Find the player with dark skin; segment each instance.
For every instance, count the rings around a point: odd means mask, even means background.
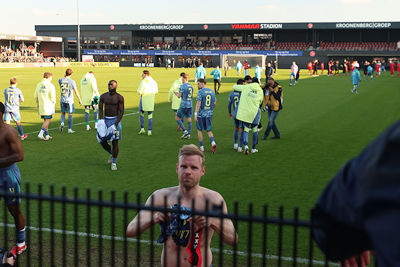
[[[22,144],[18,135],[14,128],[10,125],[6,124],[3,120],[3,115],[5,109],[3,103],[0,102],[0,169],[9,167],[13,165],[14,163],[22,161],[24,158],[24,154]],[[7,204],[7,208],[13,217],[17,230],[22,230],[25,226],[25,219],[20,206],[19,201],[16,201],[12,204]]]
[[[109,92],[105,93],[100,96],[99,109],[99,119],[104,119],[104,116],[109,117],[118,117],[115,123],[115,125],[117,128],[123,116],[124,112],[124,100],[123,96],[117,93],[116,90],[118,86],[117,82],[115,80],[111,80],[108,85]],[[112,157],[117,158],[118,153],[119,149],[118,144],[118,140],[112,140]],[[101,144],[103,148],[107,151],[111,151],[111,148],[107,141],[103,141]],[[103,112],[103,105],[104,107],[104,115]]]

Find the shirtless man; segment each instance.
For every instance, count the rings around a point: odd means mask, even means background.
[[[156,191],[147,199],[146,204],[149,207],[152,203],[156,207],[164,207],[165,204],[173,209],[177,209],[177,213],[167,214],[159,212],[142,211],[129,223],[126,233],[127,237],[134,237],[141,234],[153,224],[161,223],[162,233],[158,241],[164,243],[161,259],[162,267],[174,267],[178,266],[187,267],[195,266],[200,267],[207,267],[212,266],[212,254],[210,248],[210,244],[214,231],[223,238],[223,241],[229,245],[233,245],[237,243],[238,237],[234,228],[232,221],[228,219],[223,220],[223,231],[221,231],[221,220],[219,218],[196,216],[187,215],[182,213],[178,217],[178,210],[185,211],[195,210],[198,211],[207,211],[206,200],[209,200],[209,211],[217,209],[226,215],[227,211],[227,206],[222,196],[218,193],[209,189],[199,186],[200,178],[205,174],[205,160],[203,152],[196,146],[192,144],[183,146],[179,152],[179,161],[176,165],[176,172],[178,175],[179,185],[174,187],[160,189]],[[168,200],[164,204],[164,198]]]
[[[10,192],[21,193],[21,178],[19,170],[15,163],[24,160],[24,154],[22,145],[17,133],[14,128],[3,121],[3,117],[5,110],[4,104],[0,102],[0,188]],[[20,198],[17,198],[10,196],[5,197],[6,204],[9,211],[14,218],[16,229],[17,239],[17,243],[11,251],[13,255],[20,254],[26,250],[25,235],[25,219],[20,206]]]
[[[105,93],[100,96],[99,109],[99,116],[100,120],[98,126],[98,132],[97,137],[99,142],[106,151],[110,153],[110,158],[108,159],[108,163],[111,163],[111,170],[117,170],[116,163],[119,149],[118,144],[118,140],[122,140],[122,128],[120,122],[123,116],[124,112],[124,100],[123,96],[117,93],[116,90],[118,85],[116,80],[111,80],[108,84],[109,92]],[[112,149],[108,142],[112,141]],[[104,107],[104,116],[103,113],[103,105]],[[101,133],[103,130],[103,134]]]

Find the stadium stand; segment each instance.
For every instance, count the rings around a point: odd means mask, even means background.
[[[398,45],[394,42],[321,42],[320,47],[317,49],[321,50],[325,50],[346,51],[366,51],[370,50],[381,51],[395,51],[400,49],[396,47]]]

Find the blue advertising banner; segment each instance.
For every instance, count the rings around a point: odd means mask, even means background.
[[[281,50],[277,51],[269,50],[262,51],[256,50],[84,50],[84,55],[95,55],[132,56],[196,56],[210,56],[233,55],[255,55],[278,56],[302,56],[304,51],[289,51]]]

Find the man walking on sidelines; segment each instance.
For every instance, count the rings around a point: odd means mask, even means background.
[[[195,72],[195,83],[197,83],[197,80],[200,79],[205,79],[206,77],[206,71],[204,67],[203,68],[203,63],[200,63],[199,68],[198,66]]]
[[[59,83],[61,91],[61,97],[60,101],[61,111],[61,115],[60,122],[61,120],[60,129],[61,133],[64,130],[65,114],[68,113],[68,133],[72,133],[76,132],[72,130],[73,118],[73,113],[75,113],[74,98],[74,93],[77,97],[81,106],[82,103],[75,81],[70,78],[73,72],[72,69],[67,69],[64,78],[59,79]]]
[[[150,76],[150,72],[148,70],[144,70],[142,74],[142,80],[140,83],[137,91],[140,96],[139,110],[140,112],[139,116],[141,129],[138,134],[145,134],[144,123],[144,113],[147,112],[148,116],[148,136],[152,136],[153,119],[154,105],[155,99],[155,95],[158,94],[158,86],[155,80]]]
[[[242,64],[239,60],[236,65],[237,75],[240,76],[241,75],[242,65]]]
[[[295,87],[296,83],[296,77],[298,70],[298,66],[297,66],[295,61],[294,60],[291,67],[290,82],[290,86],[292,86],[292,83]]]
[[[183,76],[183,84],[180,86],[179,93],[175,93],[179,99],[180,97],[181,99],[181,103],[175,119],[183,131],[183,134],[181,138],[190,139],[191,132],[192,126],[192,121],[193,105],[192,105],[194,89],[192,85],[188,83],[189,77],[188,73]],[[188,127],[187,131],[186,129],[183,122],[185,117],[187,118]]]
[[[24,160],[24,154],[22,144],[18,137],[17,133],[14,128],[3,121],[3,117],[5,110],[5,106],[0,101],[0,189],[13,193],[21,193],[21,176],[18,168],[15,163]],[[21,199],[10,196],[4,198],[8,209],[12,216],[13,216],[16,229],[16,233],[17,243],[10,252],[15,256],[20,254],[25,251],[27,247],[25,241],[25,219],[20,206]]]
[[[97,134],[97,138],[99,142],[106,151],[111,154],[108,163],[111,163],[111,170],[117,170],[117,166],[116,163],[119,150],[118,141],[122,139],[122,129],[121,122],[124,112],[124,97],[116,92],[118,84],[116,80],[111,80],[108,84],[108,88],[109,92],[105,93],[100,96],[99,107],[99,114],[100,120],[98,125]],[[112,150],[111,147],[108,142],[112,142]],[[104,107],[104,117],[103,114],[103,105]]]
[[[255,76],[258,80],[259,82],[260,85],[261,83],[261,78],[262,72],[262,68],[257,64],[255,68]]]
[[[221,72],[219,68],[219,65],[217,65],[216,69],[215,69],[209,74],[212,75],[213,75],[214,81],[214,90],[215,94],[219,94],[219,90],[221,85],[221,76],[222,76]],[[218,87],[217,89],[217,85],[218,83]]]
[[[55,86],[51,83],[52,77],[52,73],[45,71],[43,80],[37,84],[34,96],[35,101],[39,110],[39,114],[44,121],[41,129],[38,135],[38,138],[45,141],[52,139],[52,138],[49,134],[48,130],[52,117],[55,113],[56,95]]]
[[[358,90],[359,84],[361,80],[360,74],[358,70],[360,64],[356,63],[354,65],[354,70],[351,75],[352,82],[353,84],[353,88],[351,89],[351,93],[358,94]]]
[[[199,145],[202,152],[204,152],[204,144],[202,131],[206,131],[210,139],[212,148],[212,153],[216,153],[216,147],[217,147],[212,130],[212,124],[213,110],[216,104],[216,99],[214,91],[206,87],[206,82],[203,78],[198,81],[198,92],[196,108],[195,113],[195,117],[196,125],[198,132]]]
[[[243,85],[233,85],[233,90],[241,92],[239,104],[236,116],[236,120],[237,119],[243,122],[244,127],[243,138],[243,142],[245,146],[244,154],[249,155],[248,136],[251,128],[253,135],[253,143],[251,153],[255,153],[259,151],[255,148],[258,143],[258,126],[260,119],[260,106],[262,102],[263,98],[263,91],[259,84],[257,79],[254,79],[251,84]]]
[[[11,120],[14,120],[16,123],[18,131],[21,140],[25,140],[28,136],[27,134],[24,134],[23,129],[21,123],[20,106],[20,102],[24,102],[24,98],[21,90],[17,88],[17,79],[18,78],[14,77],[10,79],[10,87],[6,88],[4,91],[5,103],[5,107],[4,120],[6,124],[10,124]]]
[[[180,87],[183,83],[183,78],[185,74],[183,71],[180,75],[179,79],[175,80],[171,87],[169,91],[168,102],[172,103],[171,104],[171,108],[174,112],[175,116],[176,117],[181,101],[181,99],[177,97],[177,95],[175,94],[179,93],[179,89]],[[178,125],[178,127],[177,131],[181,131],[182,130]]]
[[[126,234],[129,238],[139,236],[146,230],[156,224],[160,224],[161,232],[158,242],[164,244],[161,256],[161,265],[164,267],[212,266],[212,253],[210,245],[214,232],[220,236],[222,241],[231,246],[237,244],[238,240],[238,236],[231,220],[220,217],[207,217],[195,215],[191,215],[190,212],[205,212],[212,210],[222,215],[229,213],[225,201],[219,193],[199,185],[201,178],[205,173],[205,157],[203,152],[196,146],[192,144],[183,146],[180,150],[176,167],[179,182],[178,186],[160,189],[152,193],[146,202],[146,206],[161,207],[172,207],[173,213],[154,212],[145,210],[141,210],[135,218],[127,225]],[[189,214],[183,213],[182,211],[189,212]]]
[[[89,71],[89,72],[85,74],[81,80],[80,84],[81,88],[82,104],[84,105],[85,109],[85,114],[86,130],[90,131],[89,118],[90,108],[92,107],[94,111],[95,128],[97,128],[98,116],[98,108],[99,94],[97,85],[97,81],[92,71]]]

